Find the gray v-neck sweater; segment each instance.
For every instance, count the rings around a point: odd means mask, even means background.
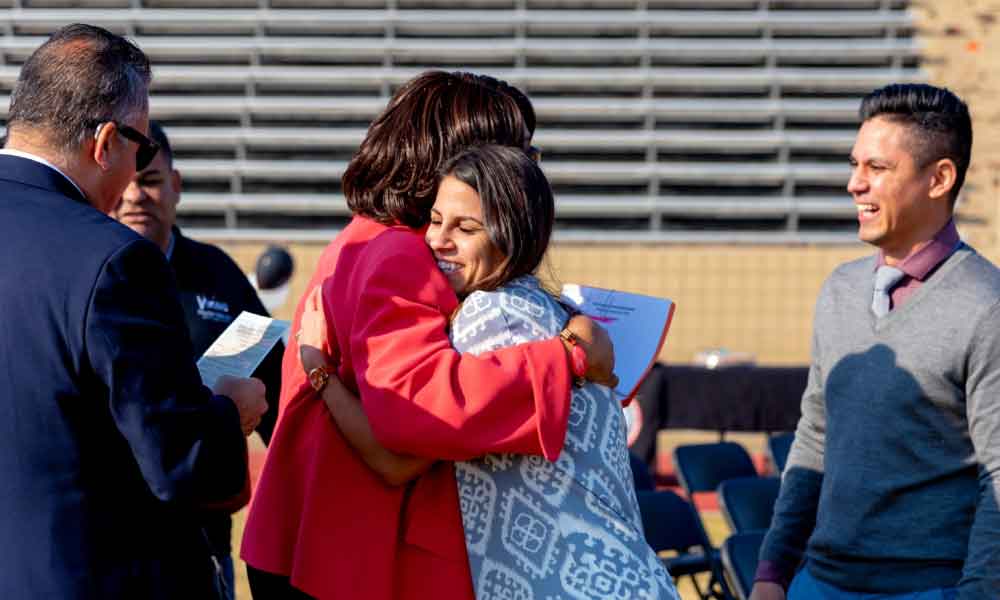
[[[962,600],[1000,597],[1000,270],[964,244],[947,258],[907,302],[880,319],[870,309],[875,261],[874,256],[841,265],[825,282],[816,306],[812,364],[799,422],[772,524],[761,552],[761,559],[792,571],[806,549],[807,567],[814,576],[844,589],[876,593],[898,593],[959,585]]]

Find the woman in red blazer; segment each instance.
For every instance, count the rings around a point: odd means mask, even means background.
[[[373,124],[343,177],[344,193],[355,217],[323,253],[306,293],[321,283],[339,292],[329,297],[330,335],[340,352],[337,376],[360,398],[376,439],[390,451],[427,458],[462,460],[497,451],[558,456],[565,436],[572,376],[566,345],[559,337],[475,357],[454,352],[446,334],[447,319],[459,302],[424,243],[423,235],[435,193],[437,168],[457,150],[477,142],[527,147],[534,124],[533,112],[523,111],[508,85],[484,76],[428,72],[403,85]],[[408,487],[388,485],[349,447],[303,373],[294,339],[285,350],[279,419],[246,524],[242,548],[255,598],[473,599],[473,595],[452,465],[440,462]],[[586,319],[571,322],[573,330],[590,341],[588,377],[610,380],[613,361],[607,336]],[[304,304],[300,301],[291,330],[298,331]]]

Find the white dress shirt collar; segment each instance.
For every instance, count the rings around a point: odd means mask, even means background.
[[[82,197],[86,199],[87,197],[81,188],[67,175],[52,163],[45,159],[37,155],[22,151],[13,149],[6,148],[0,150],[0,155],[8,155],[20,157],[34,161],[44,165],[54,170],[65,178],[75,187]]]

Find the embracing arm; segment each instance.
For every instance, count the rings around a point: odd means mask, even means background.
[[[376,438],[387,448],[400,453],[460,461],[492,452],[540,453],[553,460],[561,450],[566,431],[572,378],[567,350],[559,338],[504,349],[480,356],[460,355],[449,344],[446,315],[455,307],[454,294],[418,236],[401,235],[373,246],[351,284],[360,294],[349,332],[344,330],[341,343],[348,345],[362,403]],[[336,317],[337,288],[331,278],[324,283],[323,303],[327,317]]]
[[[979,466],[979,494],[968,545],[968,552],[959,586],[959,597],[963,600],[983,600],[994,597],[1000,586],[1000,517],[1000,429],[1000,335],[1000,303],[992,307],[976,327],[977,334],[972,344],[966,388],[966,407],[969,431]]]
[[[314,368],[325,367],[331,375],[320,394],[342,435],[367,466],[381,477],[387,484],[395,486],[403,485],[428,471],[434,460],[409,456],[390,452],[376,440],[358,397],[347,388],[336,375],[333,362],[327,354],[330,348],[326,335],[328,327],[320,299],[321,289],[318,285],[308,295],[303,304],[303,311],[300,317],[300,329],[296,335],[300,361],[306,373]]]
[[[337,377],[333,376],[321,392],[323,400],[344,437],[369,468],[378,474],[387,485],[398,486],[403,485],[420,476],[430,468],[435,460],[399,454],[389,451],[377,441],[358,398],[347,389]]]
[[[421,475],[429,469],[435,460],[391,452],[379,443],[362,408],[360,399],[347,388],[336,375],[331,375],[326,386],[321,390],[320,394],[342,434],[363,461],[388,484],[394,486],[403,485]],[[328,327],[320,301],[321,287],[316,287],[305,299],[298,340],[301,364],[307,373],[315,367],[326,366],[332,372],[332,362],[326,354],[328,343],[325,337]],[[587,333],[576,333],[580,338]]]
[[[392,452],[379,443],[375,437],[359,398],[346,387],[335,374],[331,374],[329,381],[320,394],[338,427],[348,443],[359,455],[369,468],[376,472],[387,484],[395,486],[402,485],[418,477],[428,470],[435,461],[432,459]],[[302,337],[299,341],[300,356],[303,367],[307,372],[314,367],[329,364],[329,360],[323,352],[311,354],[317,348],[323,347],[321,343],[316,343],[314,348],[307,340],[307,314],[311,310],[307,307],[302,319],[303,327]]]

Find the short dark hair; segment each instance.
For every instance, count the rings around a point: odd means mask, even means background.
[[[477,288],[487,290],[494,289],[520,276],[534,273],[541,263],[549,244],[554,224],[554,200],[549,183],[539,166],[520,149],[495,145],[478,145],[467,148],[446,162],[441,169],[441,176],[451,176],[472,188],[479,195],[483,214],[483,226],[494,245],[506,258],[497,272],[487,277]]]
[[[488,76],[463,72],[428,71],[405,83],[395,94],[384,111],[372,124],[358,151],[350,162],[342,178],[342,185],[348,206],[352,211],[383,223],[398,223],[418,228],[427,223],[437,186],[437,173],[446,159],[467,146],[478,143],[493,143],[523,148],[527,145],[525,120],[517,100],[500,88],[501,82]]]
[[[151,120],[149,123],[149,137],[159,145],[159,153],[166,157],[167,164],[168,168],[172,168],[173,164],[173,156],[172,149],[168,137],[161,125],[158,121]]]
[[[12,94],[7,127],[15,130],[23,128],[40,130],[58,151],[72,152],[95,131],[96,126],[105,121],[124,121],[148,106],[147,96],[151,73],[149,62],[144,53],[131,42],[102,28],[85,24],[74,24],[60,28],[29,57],[22,67]]]
[[[923,166],[944,158],[952,160],[956,167],[956,180],[950,194],[953,203],[963,184],[971,158],[972,126],[968,106],[950,90],[926,84],[892,84],[873,91],[862,100],[859,112],[862,122],[879,117],[904,126],[908,129],[912,157],[917,164]]]

